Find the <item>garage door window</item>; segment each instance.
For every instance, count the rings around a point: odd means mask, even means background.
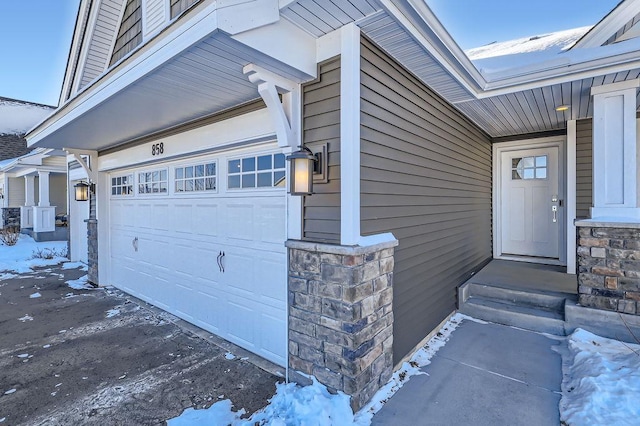
[[[228,161],[228,189],[234,189],[257,188],[284,187],[285,182],[285,158],[284,154],[269,154],[265,155],[246,157],[238,159],[233,159]]]
[[[176,167],[174,172],[175,182],[175,192],[177,193],[203,191],[216,191],[216,163],[211,163],[192,165],[181,167]]]
[[[142,172],[138,173],[138,183],[139,185],[138,190],[139,194],[167,194],[168,183],[167,180],[168,174],[166,169],[160,169],[162,170],[157,170]]]
[[[133,189],[134,185],[133,181],[133,177],[132,173],[127,175],[114,177],[111,178],[111,195],[117,195],[115,196],[124,195],[133,195]]]

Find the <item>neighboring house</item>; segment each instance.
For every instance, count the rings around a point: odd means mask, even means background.
[[[89,279],[96,284],[116,286],[281,365],[316,376],[321,382],[352,395],[353,408],[361,407],[390,376],[392,369],[456,308],[456,288],[493,258],[566,265],[568,273],[579,272],[581,304],[637,314],[638,285],[619,268],[635,268],[635,262],[605,263],[603,244],[637,247],[639,221],[636,117],[640,67],[635,19],[640,13],[640,0],[626,0],[565,51],[532,53],[534,60],[516,55],[511,65],[505,56],[478,70],[422,1],[404,0],[266,0],[217,2],[209,0],[82,0],[58,110],[26,136],[30,146],[67,150],[72,186],[84,180],[95,184],[95,193],[84,203],[88,229]],[[282,178],[291,179],[285,158],[301,144],[322,155],[312,196],[287,195]],[[583,237],[576,249],[576,231]]]
[[[16,165],[39,157],[31,157],[29,153],[33,150],[27,147],[27,143],[24,136],[27,131],[54,111],[55,107],[0,97],[0,205],[2,209],[2,219],[0,226],[20,227],[20,208],[25,206],[25,190],[26,186],[24,176],[17,171]],[[62,211],[66,211],[66,201],[61,206]],[[66,184],[62,188],[66,191]]]

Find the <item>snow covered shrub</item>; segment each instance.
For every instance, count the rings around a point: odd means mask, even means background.
[[[17,242],[20,236],[20,232],[18,228],[14,227],[8,227],[0,230],[0,239],[4,245],[10,246],[14,246]]]
[[[64,257],[64,258],[68,257],[68,251],[65,247],[65,249],[39,248],[38,248],[33,251],[31,259],[52,259],[58,257]]]

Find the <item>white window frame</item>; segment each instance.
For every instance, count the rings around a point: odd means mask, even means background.
[[[136,171],[137,177],[136,193],[140,196],[165,196],[169,195],[170,191],[169,182],[170,184],[169,171],[167,167],[161,167],[152,169],[140,170]],[[158,184],[165,183],[165,191],[151,192],[141,192],[140,190],[142,185],[152,184],[152,185],[157,182]],[[158,172],[160,177],[162,177],[162,172],[165,172],[166,176],[165,180],[160,179],[156,181],[153,181],[153,172]],[[146,181],[146,176],[145,177],[145,181],[141,180],[141,175],[145,175],[148,173],[150,173],[152,177],[152,181]]]
[[[110,176],[110,196],[114,198],[126,198],[133,197],[136,192],[136,188],[135,173],[131,172],[128,172]],[[114,194],[114,188],[123,188],[126,186],[131,186],[131,190],[127,194],[121,192],[120,194]],[[124,178],[129,178],[131,179],[130,183],[125,184],[119,183],[121,184],[114,184],[112,181]]]
[[[240,155],[226,158],[226,176],[225,178],[226,190],[230,192],[237,192],[275,190],[285,190],[286,184],[282,187],[274,186],[275,182],[275,172],[282,172],[283,176],[282,177],[286,180],[287,177],[287,169],[286,160],[282,168],[275,168],[275,155],[282,155],[286,158],[286,155],[278,151],[272,151],[270,152],[258,153],[247,155]],[[242,169],[242,164],[244,159],[255,158],[255,169],[252,171],[248,171],[232,172],[230,169],[230,163],[233,161],[239,161]],[[258,157],[271,156],[272,160],[272,165],[270,169],[258,170]],[[272,181],[271,186],[258,186],[258,175],[261,173],[267,173],[267,172],[271,173]],[[243,176],[247,176],[252,175],[255,177],[254,182],[254,186],[244,187],[242,185]],[[229,187],[229,178],[233,176],[240,176],[240,187]]]
[[[209,193],[217,193],[220,185],[220,169],[217,158],[213,159],[176,165],[171,168],[173,173],[169,180],[171,184],[171,190],[173,194],[180,196]],[[182,182],[186,183],[188,180],[192,180],[194,184],[191,191],[184,190],[178,191],[177,186],[178,182]],[[212,177],[215,179],[215,189],[206,189],[206,179]],[[195,180],[200,178],[204,179],[204,189],[199,190],[195,189]],[[208,164],[213,164],[215,168],[215,175],[206,175],[206,168]],[[198,178],[195,174],[195,168],[203,165],[205,174]],[[190,168],[191,166],[194,170],[193,177],[186,177],[185,169]],[[178,168],[183,170],[183,177],[178,179],[177,175]]]

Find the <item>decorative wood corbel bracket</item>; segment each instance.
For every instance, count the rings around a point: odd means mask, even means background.
[[[252,83],[256,84],[260,95],[264,101],[275,127],[279,146],[295,148],[300,145],[301,98],[299,85],[279,75],[264,69],[254,64],[248,64],[243,69],[244,73]]]
[[[85,150],[74,149],[68,148],[64,148],[64,151],[73,156],[75,160],[79,163],[86,173],[90,183],[95,183],[97,180],[97,172],[96,167],[91,167],[97,164],[97,151]],[[89,163],[88,165],[83,156],[89,156]]]

